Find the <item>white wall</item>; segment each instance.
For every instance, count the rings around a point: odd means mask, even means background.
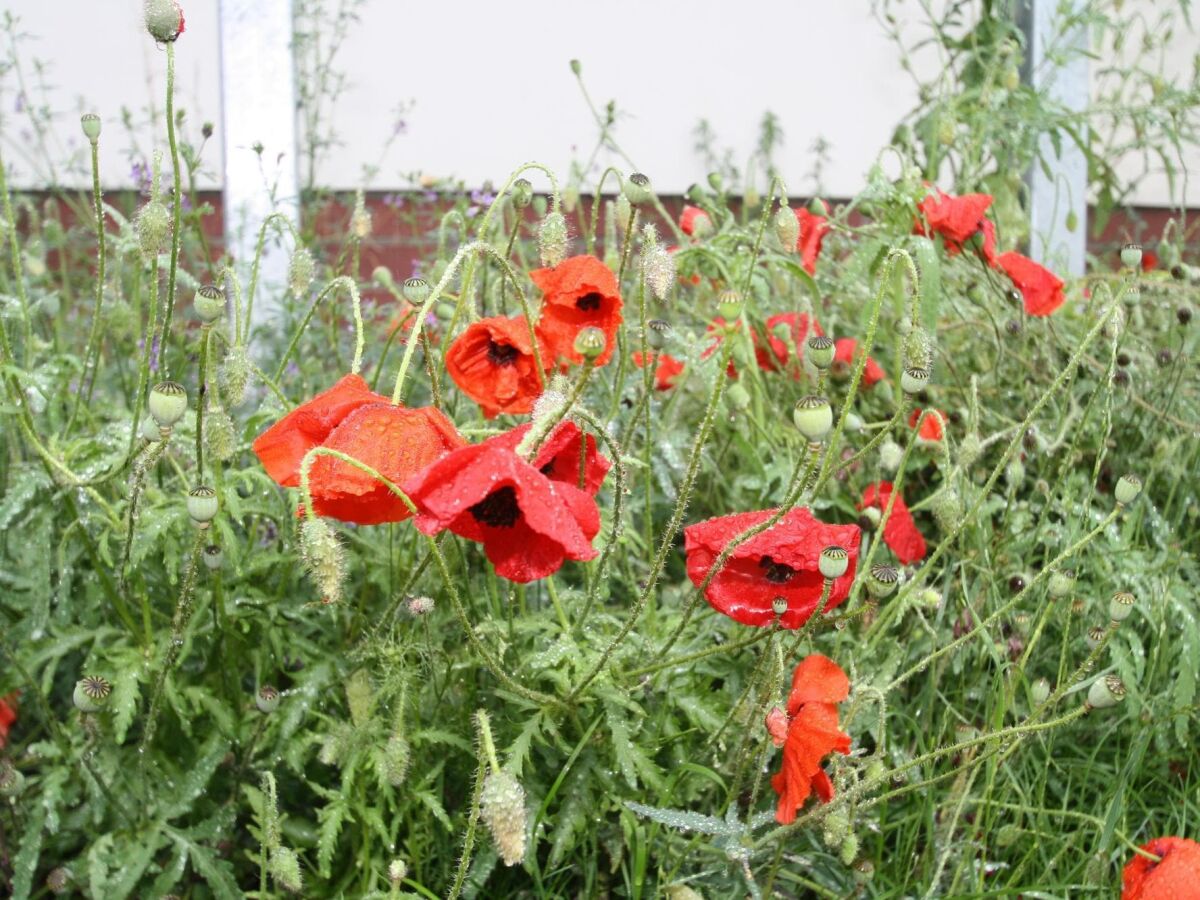
[[[786,140],[781,162],[792,193],[811,193],[812,143],[821,136],[832,145],[822,190],[832,196],[852,195],[900,116],[916,104],[912,81],[898,67],[896,52],[871,14],[872,0],[608,0],[603,4],[556,0],[425,2],[368,0],[339,61],[351,84],[335,112],[333,127],[345,141],[319,170],[319,183],[338,188],[356,187],[395,127],[397,105],[412,100],[405,133],[394,142],[371,186],[383,189],[406,186],[404,175],[416,171],[464,179],[470,185],[503,178],[517,164],[535,158],[565,175],[572,156],[587,158],[597,134],[567,64],[577,57],[597,105],[616,99],[624,115],[615,134],[661,192],[679,192],[706,174],[693,150],[693,128],[705,116],[742,166],[750,153],[764,109],[779,115]],[[142,123],[151,107],[161,116],[165,56],[141,30],[140,0],[7,0],[26,32],[38,37],[24,52],[48,63],[49,106],[61,113],[49,144],[54,160],[76,154],[76,184],[85,158],[76,117],[93,110],[105,118],[103,180],[112,187],[129,185],[129,142],[118,121],[124,106]],[[220,124],[217,0],[184,0],[188,28],[177,45],[180,100],[195,135],[204,119]],[[15,110],[14,77],[0,77],[0,132],[15,184],[44,184],[44,160],[23,155],[28,121]],[[1188,72],[1200,44],[1195,33],[1181,32],[1174,39],[1167,72]],[[1164,178],[1144,184],[1134,201],[1150,205],[1170,202]],[[208,186],[219,186],[219,140],[205,150]],[[1189,166],[1200,169],[1200,149],[1192,147]],[[1161,8],[1163,0],[1138,0],[1138,5]],[[144,155],[149,130],[137,134]]]

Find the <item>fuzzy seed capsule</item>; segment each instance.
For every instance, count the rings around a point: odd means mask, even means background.
[[[832,580],[839,578],[845,574],[848,568],[849,553],[845,548],[838,546],[828,546],[821,551],[818,562],[819,570],[825,579]]]
[[[649,177],[641,173],[633,173],[623,182],[623,192],[633,206],[639,206],[651,202],[653,195]]]
[[[603,354],[607,346],[607,339],[603,330],[594,326],[587,326],[578,332],[574,341],[574,351],[589,360],[594,360]]]
[[[390,884],[397,887],[402,883],[407,874],[407,865],[403,860],[396,858],[389,863],[387,873]]]
[[[160,428],[169,429],[180,420],[187,410],[188,406],[188,399],[186,389],[177,382],[165,381],[154,386],[150,392],[148,400],[148,408],[151,415]]]
[[[219,511],[219,501],[216,491],[208,486],[200,485],[188,492],[186,504],[188,513],[194,524],[201,528],[206,528]]]
[[[807,339],[807,351],[806,358],[816,367],[821,370],[828,369],[832,363],[835,353],[835,343],[833,339],[824,335],[813,335]]]
[[[526,178],[520,178],[515,181],[512,186],[510,195],[512,204],[516,209],[524,209],[528,207],[532,201],[533,197],[533,190],[532,185]]]
[[[112,684],[101,676],[86,676],[75,683],[73,694],[73,702],[76,708],[85,713],[94,713],[99,711],[105,706],[112,691]]]
[[[226,297],[224,291],[220,288],[212,284],[201,286],[194,295],[193,306],[199,319],[204,323],[211,324],[224,315],[226,308]]]
[[[1127,243],[1122,246],[1120,253],[1121,262],[1124,267],[1131,269],[1140,269],[1142,263],[1143,253],[1142,245],[1135,243]]]
[[[278,709],[280,702],[280,693],[276,688],[270,685],[262,685],[255,696],[255,704],[258,710],[265,714],[270,714]]]
[[[1123,700],[1127,692],[1124,684],[1118,676],[1110,674],[1093,682],[1088,692],[1087,699],[1087,705],[1094,709],[1104,709],[1115,705]]]
[[[832,428],[833,420],[832,408],[825,397],[817,395],[809,395],[800,399],[796,404],[793,411],[793,420],[796,427],[809,442],[816,443],[822,441]]]
[[[744,303],[744,299],[739,291],[731,289],[721,293],[717,299],[719,313],[727,323],[737,320],[741,315]]]
[[[1030,688],[1030,696],[1035,705],[1040,705],[1046,702],[1051,693],[1051,686],[1048,680],[1044,677],[1036,680]]]
[[[223,562],[223,550],[218,544],[209,544],[203,550],[202,557],[205,567],[210,571],[216,571],[222,568]]]
[[[925,389],[930,378],[930,372],[927,368],[911,367],[906,367],[901,378],[901,385],[902,389],[906,394],[914,395]]]
[[[1136,600],[1133,594],[1128,592],[1117,592],[1111,598],[1109,604],[1109,613],[1110,619],[1114,622],[1124,622],[1133,612]]]
[[[1106,629],[1101,626],[1093,626],[1086,632],[1085,640],[1089,650],[1094,650],[1103,643],[1106,635]]]
[[[652,319],[647,322],[647,342],[652,349],[659,350],[663,349],[667,344],[672,336],[673,330],[671,326],[667,321],[659,319]]]
[[[93,113],[86,113],[81,116],[81,127],[84,134],[91,144],[95,145],[98,141],[101,131],[101,120],[99,116]]]
[[[1114,496],[1118,504],[1125,506],[1132,504],[1138,497],[1142,489],[1142,483],[1139,477],[1131,473],[1127,473],[1119,479],[1114,491]]]
[[[432,289],[428,281],[418,275],[405,280],[402,287],[402,293],[405,299],[414,306],[418,306],[424,303],[428,298]]]

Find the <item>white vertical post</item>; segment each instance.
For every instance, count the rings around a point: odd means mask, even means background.
[[[1058,151],[1048,135],[1043,134],[1039,150],[1050,174],[1039,164],[1034,165],[1026,177],[1030,192],[1031,256],[1062,274],[1080,275],[1084,274],[1087,228],[1087,162],[1083,151],[1069,138],[1064,135]],[[1071,111],[1083,110],[1089,102],[1089,71],[1087,58],[1077,51],[1088,48],[1088,36],[1085,27],[1071,27],[1064,32],[1064,14],[1071,17],[1080,11],[1085,0],[1020,0],[1019,21],[1026,38],[1026,57],[1023,74],[1027,83]],[[1069,59],[1060,66],[1051,56],[1062,56],[1065,52]],[[1079,132],[1086,134],[1086,124],[1078,122]]]
[[[253,263],[258,233],[266,217],[277,211],[299,225],[298,158],[292,0],[220,0],[220,52],[224,161],[224,228],[227,252],[233,257],[245,286]],[[275,247],[270,230],[259,269],[259,279],[251,328],[278,321],[291,249]]]

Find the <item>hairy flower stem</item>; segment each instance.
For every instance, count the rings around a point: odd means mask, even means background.
[[[600,585],[605,579],[610,557],[624,529],[623,513],[626,473],[622,449],[603,427],[600,422],[584,409],[575,410],[575,417],[591,427],[596,437],[609,451],[612,457],[616,483],[613,492],[612,526],[608,538],[595,566],[590,567],[587,596],[583,611],[576,623],[576,631],[580,632],[590,613],[597,598]]]
[[[166,47],[167,56],[166,113],[167,133],[173,172],[172,197],[172,231],[165,314],[162,322],[159,343],[159,358],[164,378],[170,375],[168,348],[172,317],[174,309],[178,263],[181,241],[181,204],[182,184],[180,160],[175,131],[174,92],[175,66],[175,42],[167,42]]]
[[[609,175],[615,175],[620,182],[622,178],[621,173],[616,167],[609,166],[602,172],[593,195],[592,207],[590,213],[590,224],[585,235],[585,245],[588,254],[595,254],[595,237],[598,226],[600,209],[602,205],[602,193],[605,182]]]
[[[289,232],[293,241],[293,250],[300,248],[303,243],[291,220],[281,213],[276,212],[267,216],[260,227],[253,261],[244,318],[241,314],[240,306],[235,306],[234,343],[244,345],[249,342],[253,308],[258,282],[261,259],[264,251],[267,229],[274,224],[277,228],[281,223]]]
[[[84,354],[80,378],[80,389],[76,394],[74,407],[64,433],[69,434],[85,395],[88,403],[91,401],[97,372],[93,372],[89,381],[89,369],[93,368],[93,355],[97,356],[94,365],[97,370],[99,365],[97,345],[100,329],[106,271],[106,246],[103,209],[99,176],[98,141],[92,141],[91,146],[91,163],[93,187],[93,202],[96,221],[97,247],[97,267],[95,300],[90,331]]]
[[[558,424],[570,415],[578,401],[595,367],[594,362],[585,361],[566,401],[551,413],[534,422],[530,430],[517,447],[517,453],[528,461],[535,459],[542,446]],[[586,462],[586,452],[581,454],[581,458]]]
[[[355,351],[350,372],[355,374],[359,373],[365,343],[364,328],[361,307],[361,297],[357,285],[352,278],[344,275],[335,278],[319,293],[310,306],[304,318],[294,334],[272,378],[277,382],[281,380],[288,362],[320,303],[339,288],[345,288],[352,301],[356,334]]]
[[[157,333],[160,298],[160,276],[158,255],[155,255],[151,263],[151,283],[153,287],[153,295],[150,299],[149,308],[149,320],[142,333],[143,350],[141,362],[139,366],[138,381],[134,403],[127,456],[132,456],[140,433],[140,425],[146,413],[146,407],[149,385],[151,358]]]
[[[487,773],[487,761],[484,755],[480,754],[477,766],[467,826],[463,838],[463,847],[456,870],[454,879],[447,895],[447,900],[457,900],[461,893],[469,870],[476,834],[481,813],[481,798],[484,781]]]
[[[204,412],[207,401],[207,387],[209,356],[209,341],[211,330],[211,324],[206,324],[201,328],[198,369],[199,374],[195,420],[195,447],[197,471],[196,480],[197,485],[204,483],[204,435],[203,424]]]
[[[126,534],[119,569],[119,589],[123,594],[126,584],[126,576],[131,550],[137,506],[144,484],[146,474],[151,471],[167,447],[170,438],[169,434],[160,440],[147,445],[144,451],[133,463],[126,520]]]

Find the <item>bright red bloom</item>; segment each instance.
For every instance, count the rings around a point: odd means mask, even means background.
[[[1143,251],[1141,267],[1144,272],[1148,272],[1154,270],[1158,267],[1159,259],[1158,255],[1152,250],[1147,249]]]
[[[581,488],[594,496],[598,491],[613,463],[598,451],[596,439],[590,434],[585,435],[573,421],[568,419],[558,424],[542,444],[532,465],[553,481],[558,481]],[[484,443],[499,446],[515,452],[518,446],[532,426],[528,423],[487,439]],[[580,450],[586,448],[583,464],[583,484],[580,486]]]
[[[795,207],[794,212],[800,226],[796,249],[801,255],[803,268],[811,275],[815,274],[816,263],[822,248],[823,238],[831,229],[825,217],[811,213],[808,209],[801,207]]]
[[[850,557],[846,573],[834,581],[825,609],[831,610],[847,598],[857,565],[860,531],[856,525],[830,525],[816,520],[806,507],[791,509],[775,525],[740,545],[705,589],[705,596],[712,607],[746,626],[766,626],[776,619],[772,601],[779,597],[787,601],[787,609],[780,618],[781,627],[795,629],[806,623],[818,605],[824,581],[818,567],[820,552],[828,546],[842,546]],[[738,534],[770,518],[777,510],[770,509],[717,517],[686,527],[685,538],[688,577],[699,588],[717,557]]]
[[[918,437],[921,441],[936,442],[943,440],[944,436],[944,423],[946,419],[945,413],[938,410],[930,410],[921,425]],[[915,408],[910,415],[908,422],[909,427],[915,427],[922,413],[921,409]]]
[[[821,765],[822,758],[833,752],[849,754],[851,737],[838,729],[837,704],[847,699],[849,692],[849,681],[843,670],[834,662],[821,654],[812,654],[801,661],[795,670],[786,713],[776,708],[767,716],[766,725],[776,745],[784,748],[781,771],[772,777],[772,786],[779,797],[775,819],[781,824],[791,823],[812,792],[816,792],[821,802],[829,802],[834,796],[833,785]]]
[[[12,726],[17,719],[17,694],[14,692],[4,697],[0,697],[0,749],[5,746]]]
[[[369,466],[398,486],[433,462],[451,451],[467,445],[450,421],[439,411],[430,407],[412,409],[388,403],[366,405],[354,411],[330,433],[322,446],[340,452]],[[359,524],[374,524],[402,521],[412,515],[404,502],[382,483],[359,469],[331,456],[321,455],[314,460],[310,473],[309,483],[315,514]]]
[[[1040,264],[1017,252],[1008,252],[998,256],[997,265],[1009,276],[1015,287],[1022,293],[1026,313],[1032,316],[1045,316],[1051,314],[1064,302],[1063,281]]]
[[[969,194],[958,196],[948,194],[936,188],[936,195],[926,196],[917,207],[924,219],[924,225],[919,219],[913,230],[919,234],[935,233],[942,236],[948,253],[954,255],[960,252],[969,239],[982,230],[986,221],[985,213],[995,199],[989,194]]]
[[[607,363],[615,349],[616,332],[622,321],[622,303],[615,274],[595,256],[579,255],[565,260],[556,267],[533,270],[529,276],[545,296],[537,327],[538,333],[549,349],[553,361],[582,362],[583,358],[574,347],[575,337],[582,328],[592,326],[600,328],[606,336],[607,346],[596,362],[597,366]]]
[[[1162,837],[1143,844],[1141,849],[1161,858],[1158,863],[1136,854],[1123,870],[1121,900],[1200,900],[1200,844],[1189,839],[1178,837]]]
[[[252,448],[270,477],[284,487],[299,487],[300,465],[306,453],[312,448],[323,444],[333,430],[355,410],[368,404],[388,402],[388,398],[372,392],[360,375],[352,374],[344,377],[331,388],[319,394],[290,412],[256,439]]]
[[[901,494],[896,494],[891,514],[883,528],[883,540],[902,564],[911,564],[925,557],[926,551],[926,544]],[[892,482],[879,482],[866,487],[859,510],[873,506],[882,512],[886,507],[892,494]]]
[[[707,220],[709,228],[711,228],[711,219],[705,211],[696,206],[686,205],[682,210],[679,221],[679,227],[686,234],[690,236],[694,235],[698,224],[698,220]]]
[[[481,406],[486,418],[492,419],[501,412],[519,414],[530,413],[544,387],[533,351],[533,343],[527,321],[523,315],[509,318],[495,317],[478,320],[470,325],[451,343],[445,357],[446,371],[462,391]],[[539,346],[538,350],[544,364],[548,363],[545,346]]]
[[[840,369],[848,375],[855,365],[855,353],[857,349],[857,341],[852,338],[839,338],[835,342],[834,370]],[[884,379],[885,375],[884,371],[874,359],[868,356],[861,381],[865,387],[870,387]]]
[[[421,532],[432,535],[447,529],[470,540],[480,542],[499,576],[523,584],[550,575],[560,568],[565,559],[590,560],[598,554],[591,544],[600,527],[599,512],[593,497],[566,482],[554,481],[506,447],[487,443],[461,448],[441,458],[409,480],[403,488],[420,510],[414,523]]]
[[[656,390],[665,391],[675,386],[675,381],[685,368],[682,362],[668,354],[662,353],[650,353],[650,362],[655,365],[655,372],[654,377]],[[642,368],[646,365],[641,351],[635,351],[632,355],[632,360],[637,367]]]

